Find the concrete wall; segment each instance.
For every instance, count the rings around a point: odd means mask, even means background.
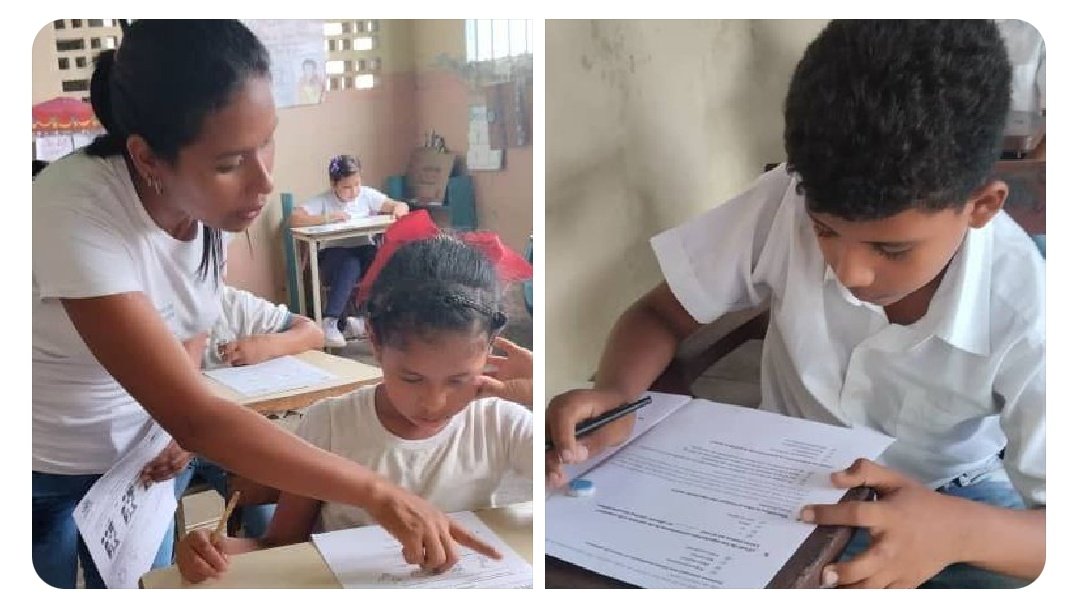
[[[824,21],[547,21],[546,26],[546,340],[546,388],[548,397],[591,377],[612,323],[630,303],[662,280],[648,238],[727,199],[753,180],[767,162],[783,161],[782,104],[790,74],[807,44],[822,29]]]

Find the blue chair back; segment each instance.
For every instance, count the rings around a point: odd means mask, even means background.
[[[284,249],[289,308],[292,313],[299,314],[300,310],[300,295],[303,291],[297,289],[297,273],[298,265],[293,238],[289,224],[290,218],[293,208],[293,198],[292,193],[281,193],[282,219],[282,237]]]

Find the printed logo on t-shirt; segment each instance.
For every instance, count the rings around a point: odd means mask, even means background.
[[[175,329],[176,314],[173,302],[169,302],[162,307],[156,307],[157,310],[162,319],[173,329]]]

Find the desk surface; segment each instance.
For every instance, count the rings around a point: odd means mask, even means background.
[[[250,398],[242,396],[234,390],[208,377],[203,377],[216,395],[253,409],[261,413],[270,413],[304,408],[322,399],[347,393],[365,385],[382,380],[382,371],[376,367],[316,350],[311,350],[294,356],[299,359],[334,374],[335,378],[317,385]]]
[[[392,215],[378,215],[359,219],[355,219],[343,222],[292,228],[291,230],[294,237],[305,241],[326,241],[385,231],[395,220]]]
[[[232,557],[230,569],[222,579],[195,584],[184,582],[175,566],[151,571],[139,579],[142,588],[212,588],[225,589],[248,588],[337,588],[341,587],[312,542],[303,543],[257,551]],[[500,508],[479,510],[475,513],[502,539],[528,562],[532,564],[532,502],[527,502]]]

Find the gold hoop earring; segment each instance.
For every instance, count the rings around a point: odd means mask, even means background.
[[[162,195],[162,186],[160,182],[156,179],[149,175],[146,175],[146,181],[147,185],[153,189],[157,195]]]

